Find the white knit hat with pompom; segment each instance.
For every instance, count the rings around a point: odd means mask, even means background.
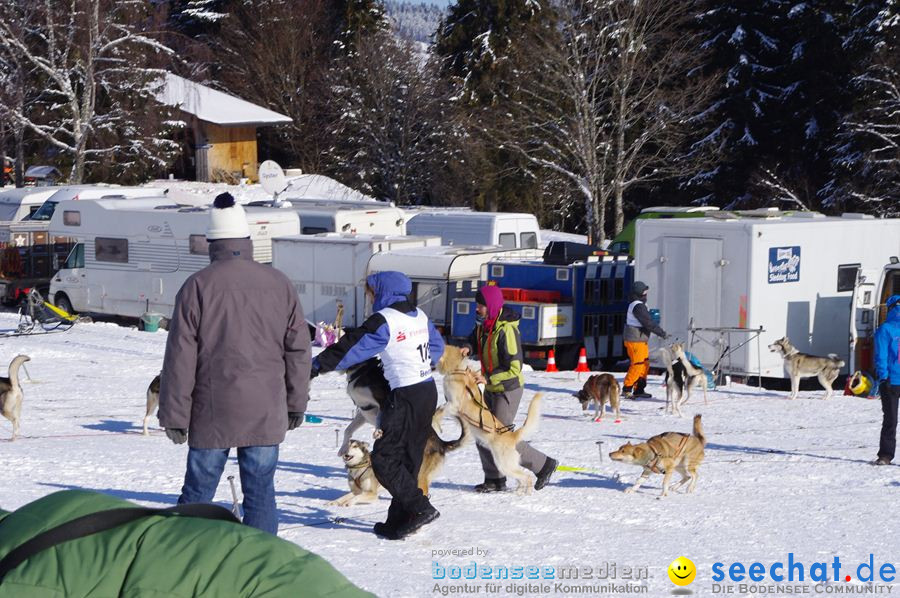
[[[215,198],[213,206],[210,210],[210,219],[206,235],[208,241],[237,238],[250,238],[250,231],[245,212],[241,204],[236,204],[233,196],[226,191]]]

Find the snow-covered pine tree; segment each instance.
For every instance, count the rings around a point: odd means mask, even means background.
[[[399,40],[388,31],[357,38],[354,54],[343,61],[341,70],[336,73],[332,103],[339,112],[329,133],[333,145],[329,153],[336,178],[377,198],[403,204],[434,203],[431,195],[432,181],[437,171],[445,168],[452,145],[451,136],[452,119],[446,114],[450,104],[437,91],[438,80],[432,63],[424,62],[412,43]]]
[[[485,131],[499,121],[506,112],[501,96],[508,97],[513,94],[516,53],[537,23],[544,23],[552,17],[548,0],[457,0],[449,9],[438,30],[432,50],[439,59],[441,78],[454,88],[454,101],[461,113],[465,128],[458,133],[465,148],[465,171],[470,180],[474,192],[469,202],[473,207],[490,210],[527,211],[540,215],[540,198],[541,186],[520,156],[485,135]]]
[[[823,206],[839,211],[860,211],[888,217],[900,217],[900,7],[896,0],[868,0],[856,4],[850,20],[852,26],[845,37],[844,46],[849,53],[866,58],[856,62],[856,71],[849,88],[855,99],[851,112],[847,113],[840,124],[836,141],[831,147],[832,178],[818,191]]]
[[[704,168],[683,181],[682,186],[696,202],[729,207],[748,206],[753,199],[749,191],[753,180],[767,160],[776,154],[777,140],[782,133],[777,125],[783,91],[783,57],[791,47],[785,37],[786,16],[790,8],[785,0],[708,0],[698,17],[704,37],[701,48],[712,52],[704,70],[717,75],[716,92],[706,107],[691,120],[698,132],[697,140],[688,147],[683,159],[689,161],[696,152],[714,152],[719,158],[708,168]]]

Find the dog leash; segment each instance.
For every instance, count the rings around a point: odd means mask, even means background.
[[[514,424],[498,426],[496,417],[479,397],[474,392],[469,385],[466,385],[466,391],[479,408],[479,421],[477,422],[472,418],[466,414],[461,414],[463,418],[473,425],[476,425],[480,430],[488,431],[484,423],[484,414],[486,410],[489,413],[494,421],[493,430],[495,434],[503,434],[516,428]],[[470,370],[466,369],[458,369],[447,375],[462,375],[468,378],[475,378]]]

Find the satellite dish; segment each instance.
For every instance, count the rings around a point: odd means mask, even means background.
[[[272,195],[277,199],[277,195],[285,191],[287,184],[284,172],[278,163],[272,160],[267,160],[260,164],[258,171],[259,180],[264,190],[268,193]]]

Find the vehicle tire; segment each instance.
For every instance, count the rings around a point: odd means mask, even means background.
[[[58,293],[54,299],[54,305],[64,311],[72,315],[76,315],[75,314],[73,307],[68,297],[63,293]]]

